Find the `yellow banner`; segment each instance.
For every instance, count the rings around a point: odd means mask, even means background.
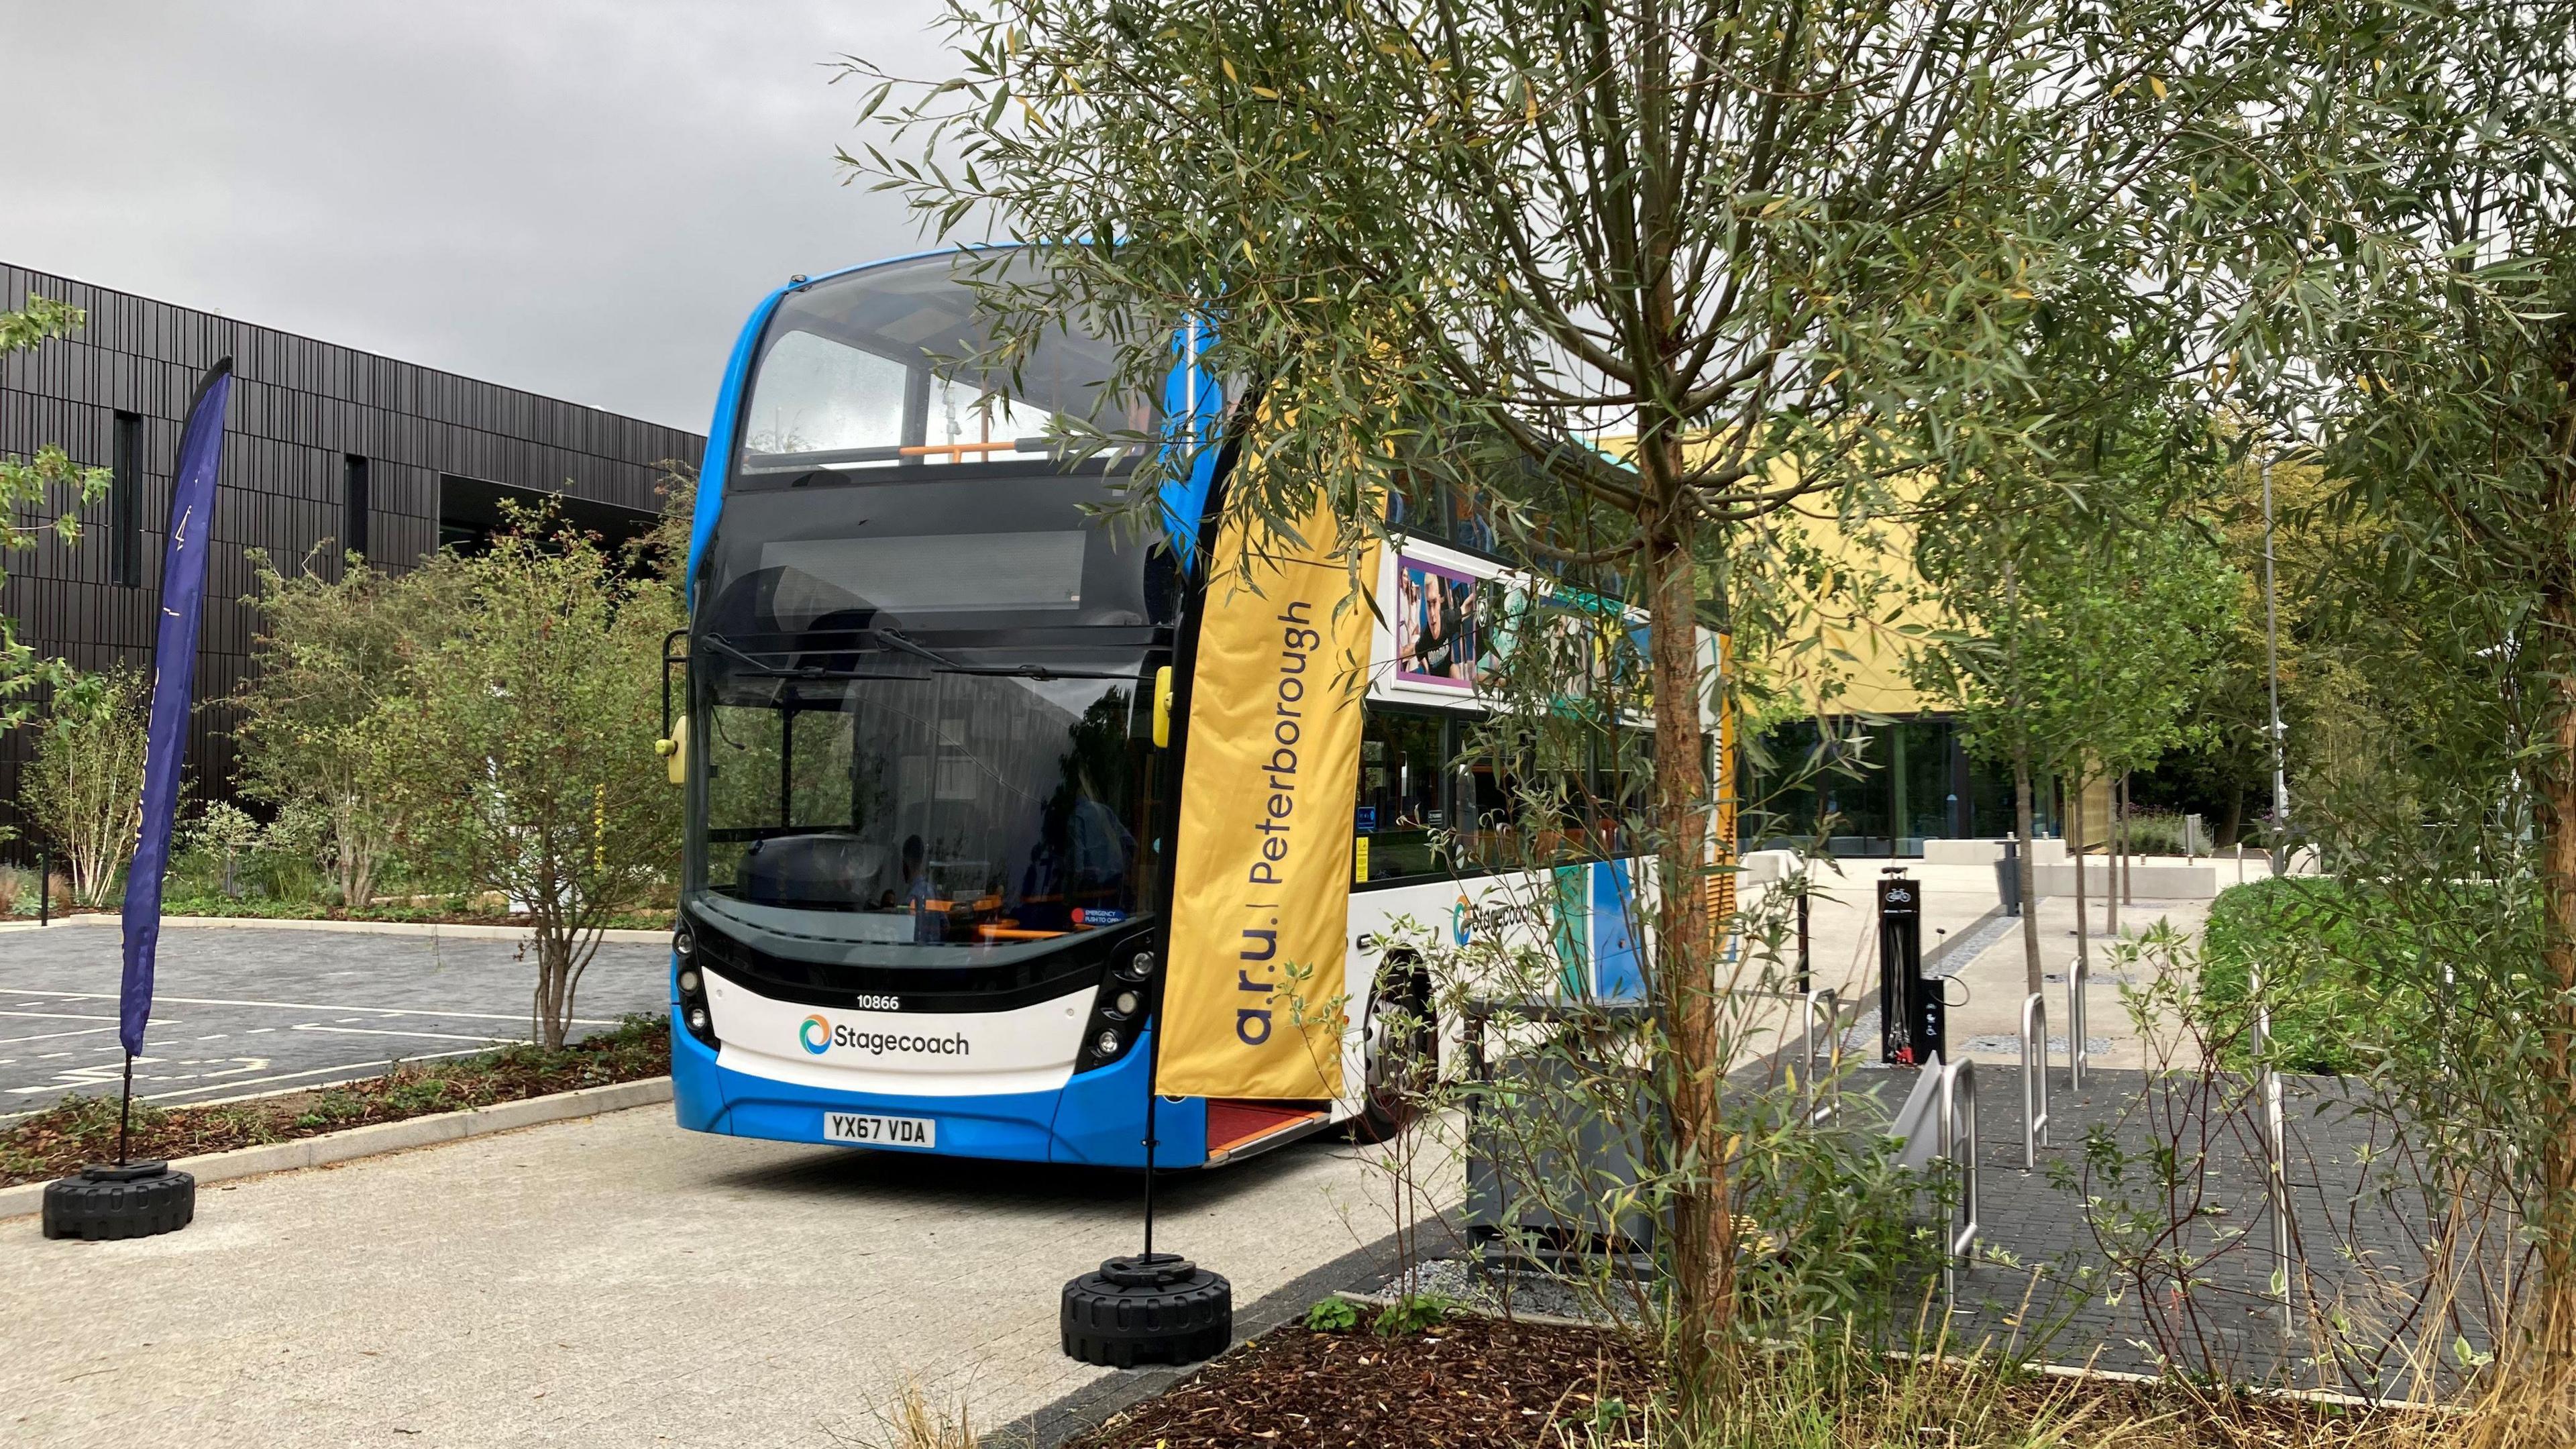
[[[1372,615],[1351,593],[1348,561],[1326,552],[1336,532],[1328,510],[1298,528],[1315,545],[1298,547],[1272,534],[1247,552],[1239,524],[1226,524],[1214,550],[1190,689],[1158,1088],[1164,1094],[1230,1098],[1316,1100],[1340,1095],[1345,938],[1354,852],[1359,747]],[[1357,576],[1374,580],[1374,546]]]

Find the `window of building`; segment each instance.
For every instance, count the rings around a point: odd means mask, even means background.
[[[142,516],[145,481],[143,465],[142,420],[138,414],[121,411],[114,413],[111,463],[109,567],[112,583],[126,587],[139,587],[143,580]]]
[[[355,454],[344,457],[341,539],[341,551],[364,556],[370,554],[370,480],[369,459]]]
[[[598,536],[604,546],[613,549],[648,534],[659,521],[655,513],[543,490],[520,487],[457,475],[440,475],[438,501],[440,547],[471,555],[487,550],[494,536],[513,527],[513,504],[520,510],[550,508],[560,523]]]

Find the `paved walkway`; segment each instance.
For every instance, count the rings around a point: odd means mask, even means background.
[[[2197,1078],[2119,1069],[2092,1072],[2082,1092],[2066,1090],[2062,1066],[2053,1071],[2052,1146],[2041,1149],[2039,1170],[2025,1172],[2020,1070],[1979,1066],[1981,1198],[1978,1261],[1961,1273],[1953,1342],[1989,1341],[2053,1361],[2153,1373],[2167,1360],[2183,1371],[2357,1392],[2405,1394],[2415,1387],[2404,1355],[2411,1344],[2490,1346],[2479,1305],[2465,1298],[2448,1320],[2409,1314],[2428,1268],[2421,1201],[2397,1190],[2386,1122],[2356,1111],[2340,1078],[2285,1078],[2294,1306],[2284,1333],[2258,1107],[2238,1084],[2207,1093]],[[1864,1070],[1852,1085],[1890,1099],[1913,1082],[1912,1072]],[[2160,1144],[2175,1148],[2183,1167],[2170,1197],[2143,1155]],[[2133,1159],[2115,1174],[2088,1136],[2118,1143]],[[2176,1275],[2187,1270],[2193,1286],[2180,1292]]]
[[[161,935],[155,1009],[137,1069],[137,1091],[151,1101],[174,1104],[350,1080],[381,1073],[390,1062],[461,1055],[528,1038],[534,969],[514,942],[335,932],[170,928]],[[0,935],[0,1122],[73,1095],[116,1091],[122,1059],[115,1035],[122,936],[110,928],[69,926]],[[577,1002],[583,1035],[627,1012],[666,1010],[666,945],[604,944],[583,977]]]
[[[710,1137],[677,1130],[667,1108],[644,1109],[205,1190],[194,1227],[164,1238],[106,1245],[44,1241],[32,1216],[0,1222],[0,1443],[61,1447],[156,1442],[210,1446],[829,1445],[868,1440],[876,1407],[916,1379],[936,1404],[965,1403],[979,1425],[1005,1423],[1105,1375],[1061,1356],[1056,1318],[1062,1281],[1136,1244],[1139,1176],[1095,1171],[977,1163]],[[1164,1178],[1159,1243],[1229,1275],[1241,1305],[1390,1232],[1384,1177],[1358,1148],[1314,1140],[1227,1169]]]

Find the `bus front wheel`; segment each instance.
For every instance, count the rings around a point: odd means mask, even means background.
[[[1383,972],[1368,1004],[1363,1041],[1364,1109],[1346,1124],[1352,1140],[1383,1143],[1409,1128],[1419,1115],[1422,1096],[1436,1076],[1438,1036],[1427,979],[1415,971],[1390,970]]]

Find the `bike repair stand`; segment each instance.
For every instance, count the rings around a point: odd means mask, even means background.
[[[1878,884],[1882,1061],[1889,1064],[1919,1066],[1935,1059],[1946,1060],[1946,1006],[1939,978],[1926,978],[1922,971],[1920,886],[1900,867],[1886,867]]]

